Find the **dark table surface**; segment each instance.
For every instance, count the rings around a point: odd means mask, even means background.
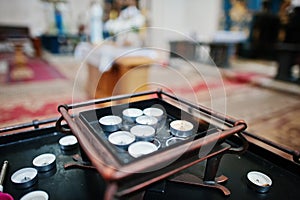
[[[64,170],[64,164],[73,162],[72,155],[80,152],[78,148],[70,152],[66,152],[61,150],[58,143],[59,139],[65,135],[56,131],[55,127],[51,127],[29,131],[26,131],[8,136],[0,136],[0,159],[1,165],[6,160],[10,161],[6,177],[4,181],[4,192],[10,193],[15,199],[19,199],[28,192],[36,190],[43,190],[48,193],[50,199],[58,200],[68,199],[72,200],[79,199],[102,199],[105,189],[105,182],[99,174],[95,170],[72,169]],[[145,190],[144,199],[244,199],[282,199],[289,200],[300,199],[300,166],[290,161],[284,159],[268,151],[262,149],[250,143],[250,148],[243,155],[225,155],[222,159],[218,173],[226,176],[230,179],[224,184],[231,192],[231,196],[226,197],[219,191],[213,189],[172,182],[168,180],[161,181],[153,185]],[[32,160],[38,155],[44,153],[52,153],[56,155],[56,166],[52,173],[42,174],[38,173],[38,182],[29,188],[23,189],[17,189],[10,179],[11,175],[17,170],[26,167],[32,167]],[[261,194],[249,188],[246,183],[246,173],[254,170],[262,172],[271,177],[273,184],[269,192]],[[200,163],[184,171],[198,176],[202,176],[204,167],[204,163]]]

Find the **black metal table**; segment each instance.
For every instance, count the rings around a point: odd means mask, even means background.
[[[65,169],[64,165],[74,162],[73,155],[81,153],[79,148],[68,152],[62,151],[59,146],[58,140],[66,135],[57,131],[54,125],[38,128],[38,122],[34,122],[36,129],[31,130],[23,129],[21,125],[13,134],[0,137],[0,161],[2,165],[4,160],[9,160],[9,165],[7,174],[4,184],[4,192],[10,193],[15,199],[18,199],[28,192],[36,190],[45,190],[49,195],[50,199],[68,199],[72,200],[79,199],[102,199],[105,191],[106,185],[101,176],[94,169],[87,169],[75,168]],[[145,189],[144,199],[251,199],[284,199],[289,200],[299,199],[300,195],[299,184],[300,186],[300,165],[277,155],[250,142],[248,150],[241,155],[229,154],[224,155],[218,170],[218,174],[222,174],[230,178],[224,185],[231,191],[231,195],[226,197],[220,191],[171,181],[172,177],[154,184]],[[55,170],[46,174],[39,173],[38,182],[30,188],[24,189],[17,189],[10,180],[11,175],[18,169],[26,167],[31,167],[33,158],[41,153],[52,153],[56,155],[57,162]],[[247,186],[246,181],[246,173],[253,170],[260,171],[269,175],[273,179],[273,184],[269,192],[262,194],[258,193]],[[199,177],[203,175],[204,161],[181,172],[195,175]],[[234,144],[236,141],[234,137],[226,142]]]

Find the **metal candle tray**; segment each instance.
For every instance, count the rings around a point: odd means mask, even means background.
[[[127,164],[138,160],[143,159],[143,157],[135,158],[129,155],[128,151],[118,147],[112,144],[108,141],[108,135],[112,133],[104,131],[103,130],[98,120],[102,117],[114,114],[115,115],[122,117],[122,111],[129,107],[137,108],[142,110],[153,106],[158,107],[164,109],[167,114],[158,122],[158,126],[154,143],[157,142],[160,147],[157,152],[153,152],[153,154],[157,154],[167,148],[171,148],[171,146],[167,146],[166,143],[172,136],[170,132],[170,122],[174,121],[174,120],[183,118],[187,121],[191,122],[194,126],[193,134],[188,137],[184,137],[183,140],[178,142],[179,145],[189,140],[194,140],[204,136],[208,133],[212,133],[218,131],[217,127],[211,125],[204,121],[200,122],[196,120],[193,116],[186,112],[181,110],[178,108],[160,99],[155,98],[148,100],[131,103],[130,105],[126,104],[122,104],[117,106],[107,107],[95,110],[91,110],[79,113],[79,119],[88,127],[90,132],[104,145],[121,165]],[[126,124],[123,119],[123,124],[120,130],[129,131],[132,126],[134,126],[134,123],[127,122]]]
[[[174,96],[161,90],[153,91],[112,97],[67,105],[61,105],[58,109],[62,116],[61,116],[56,125],[59,131],[74,134],[77,138],[82,149],[82,154],[86,155],[86,160],[90,162],[107,182],[105,197],[107,199],[129,195],[146,187],[158,181],[169,177],[181,171],[202,161],[206,160],[206,167],[203,179],[200,185],[212,187],[221,190],[225,195],[229,195],[230,191],[219,183],[227,180],[226,176],[216,177],[220,161],[223,155],[227,153],[243,153],[247,148],[248,144],[242,133],[247,127],[244,121],[235,119],[211,110],[203,106],[193,104],[185,100],[177,98]],[[155,137],[162,145],[157,151],[137,158],[130,156],[126,150],[122,150],[110,143],[107,139],[108,134],[104,132],[99,123],[101,117],[113,114],[119,116],[121,116],[123,110],[127,108],[136,108],[143,109],[154,106],[159,107],[163,109],[166,115],[165,122],[162,128],[155,134],[158,136],[169,132],[169,125],[171,121],[183,119],[189,121],[196,127],[192,135],[184,140],[173,145],[168,146],[164,145],[168,137]],[[103,107],[81,111],[75,114],[70,114],[70,110],[82,108],[94,105],[100,105],[106,103],[113,103],[113,106]],[[239,145],[232,145],[225,141],[234,135],[240,140]],[[173,178],[173,181],[191,183],[191,179],[182,177]],[[62,121],[67,121],[68,129],[62,126]],[[135,98],[144,99],[134,101]],[[127,100],[128,104],[123,102]],[[122,130],[127,127],[121,127]]]

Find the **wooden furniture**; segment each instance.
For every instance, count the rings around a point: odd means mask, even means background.
[[[173,58],[181,58],[185,60],[197,61],[202,62],[207,62],[210,64],[218,66],[216,67],[226,68],[230,67],[229,61],[229,57],[231,52],[234,48],[236,44],[236,42],[229,42],[231,41],[223,42],[219,42],[215,41],[207,42],[194,41],[184,40],[177,40],[173,41],[170,41],[170,57]],[[202,48],[208,49],[207,51],[203,51]],[[202,57],[206,58],[205,60],[202,60]],[[207,56],[211,57],[207,60]],[[200,55],[203,54],[203,53],[208,55]]]
[[[14,50],[14,54],[13,65],[10,74],[10,78],[13,80],[22,80],[31,79],[34,75],[33,71],[27,66],[27,58],[24,51],[24,46],[26,43],[30,43],[33,47],[35,52],[34,52],[36,57],[41,57],[42,54],[40,42],[39,38],[33,38],[31,37],[29,28],[26,26],[16,26],[0,25],[0,42],[5,43],[11,44],[13,46]]]
[[[108,71],[101,73],[98,68],[98,67],[88,63],[88,76],[86,84],[86,89],[87,93],[90,98],[98,98],[109,97],[113,95],[126,94],[130,93],[143,91],[147,90],[148,70],[148,66],[155,61],[147,57],[139,56],[128,56],[119,58],[113,63],[112,67]]]
[[[36,58],[37,57],[41,57],[42,53],[40,38],[36,37],[31,37],[29,28],[26,26],[18,26],[0,25],[0,42],[4,42],[6,43],[11,41],[12,40],[22,39],[22,40],[26,39],[26,42],[30,42],[34,49]]]
[[[27,58],[23,51],[24,43],[27,42],[27,39],[10,39],[9,41],[13,44],[14,48],[14,57],[13,64],[11,67],[10,78],[13,80],[24,80],[33,78],[34,74],[33,70],[27,66]]]

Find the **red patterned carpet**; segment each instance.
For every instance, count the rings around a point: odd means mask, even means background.
[[[15,57],[13,53],[0,53],[0,61],[3,69],[2,76],[3,76],[0,83],[5,84],[10,84],[24,82],[46,81],[50,80],[59,79],[65,79],[66,77],[54,66],[45,59],[36,57],[32,57],[24,56],[25,62],[24,66],[29,70],[32,76],[28,77],[24,76],[24,78],[17,79],[13,79],[12,72],[17,69],[17,65],[15,63]]]
[[[10,77],[8,72],[6,79],[6,83],[26,82],[39,81],[46,81],[56,79],[64,79],[65,77],[64,75],[60,73],[57,69],[45,60],[40,58],[29,58],[27,63],[26,66],[32,71],[33,75],[31,78],[20,80],[15,80]],[[11,72],[15,67],[12,62],[10,65],[9,72]]]
[[[28,58],[27,66],[33,71],[34,76],[30,79],[18,80],[11,80],[9,75],[11,66],[4,70],[2,70],[0,86],[0,127],[4,127],[17,124],[29,122],[36,119],[45,119],[59,116],[57,110],[57,106],[61,104],[72,103],[73,99],[72,90],[74,79],[72,78],[77,70],[77,66],[72,59],[63,60],[53,60],[47,61],[47,58],[44,59],[40,58]],[[12,63],[12,55],[0,56],[1,60],[0,61],[7,61],[7,63]],[[82,95],[82,99],[84,99],[84,95]]]
[[[58,105],[62,104],[62,102],[68,104],[68,103],[72,103],[72,101],[68,99],[60,101],[60,100],[49,102],[39,103],[41,104],[40,106],[32,105],[17,105],[10,107],[11,106],[0,107],[0,112],[2,113],[0,117],[0,121],[3,127],[16,124],[28,122],[38,119],[38,120],[50,118],[54,117],[58,117],[57,109]],[[31,103],[35,103],[32,100]]]

